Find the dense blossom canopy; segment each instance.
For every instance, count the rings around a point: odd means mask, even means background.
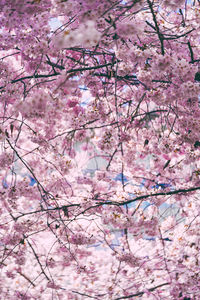
[[[200,291],[200,197],[200,108],[199,104],[200,86],[200,1],[189,0],[0,0],[0,220],[0,300],[95,299],[103,300],[132,299],[199,299]]]

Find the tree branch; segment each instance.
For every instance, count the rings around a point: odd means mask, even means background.
[[[149,5],[149,7],[151,11],[153,19],[155,26],[156,31],[159,39],[160,40],[161,48],[161,52],[163,56],[165,54],[164,47],[164,39],[163,35],[160,31],[156,18],[155,13],[153,9],[153,5],[151,1],[149,0],[147,0],[147,1]]]
[[[138,293],[127,296],[124,296],[113,299],[115,300],[128,299],[128,298],[131,299],[129,298],[140,296],[144,294],[146,292],[138,292]],[[158,288],[162,287],[163,286],[169,285],[169,283],[165,283],[161,284],[155,287],[148,289],[149,292],[151,292],[157,289]]]

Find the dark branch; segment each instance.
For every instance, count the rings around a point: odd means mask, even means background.
[[[126,299],[143,295],[145,292],[138,292],[138,293],[127,296],[124,296],[113,299],[115,300]],[[151,292],[157,289],[158,288],[162,287],[163,286],[169,285],[169,283],[165,283],[161,284],[155,287],[148,289],[149,292]]]
[[[149,0],[147,0],[148,4],[149,4],[149,8],[150,8],[153,19],[155,26],[156,31],[159,39],[160,40],[161,48],[161,52],[163,56],[165,54],[164,47],[164,38],[162,33],[161,33],[157,22],[155,13],[153,9],[153,5],[151,1]]]
[[[26,240],[28,243],[30,247],[31,248],[34,255],[41,269],[42,274],[44,274],[44,275],[48,281],[50,280],[46,273],[45,272],[43,267],[36,252],[35,251],[35,250],[31,244],[28,240],[27,238]]]
[[[128,200],[129,201],[117,202],[108,201],[106,202],[101,202],[97,204],[100,205],[113,205],[120,206],[141,200],[146,199],[152,197],[162,196],[166,196],[178,194],[183,193],[187,193],[195,191],[200,190],[200,186],[198,187],[197,187],[186,189],[182,189],[171,191],[162,192],[158,193],[154,193],[146,195],[136,197],[136,198]]]

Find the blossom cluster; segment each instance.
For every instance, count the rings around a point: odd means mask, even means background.
[[[63,33],[56,36],[53,40],[53,45],[58,49],[68,48],[78,46],[82,46],[86,48],[90,48],[98,44],[99,40],[100,40],[101,34],[95,27],[95,22],[92,20],[88,20],[88,21],[82,24],[77,28],[73,30],[68,30],[68,29]]]
[[[200,208],[199,194],[200,186],[200,112],[199,21],[200,13],[198,1],[150,0],[125,1],[105,0],[29,0],[0,0],[0,98],[0,265],[1,269],[0,288],[0,298],[9,300],[20,299],[71,299],[76,300],[88,298],[107,300],[131,298],[152,299],[199,299],[200,291],[199,262],[200,237],[198,233]]]

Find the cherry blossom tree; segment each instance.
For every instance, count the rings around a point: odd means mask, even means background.
[[[200,298],[200,233],[200,203],[199,199],[200,181],[200,109],[199,104],[200,84],[200,44],[200,1],[166,0],[0,0],[0,112],[0,265],[1,269],[0,284],[0,299],[14,300],[83,299],[180,299],[185,300]]]

